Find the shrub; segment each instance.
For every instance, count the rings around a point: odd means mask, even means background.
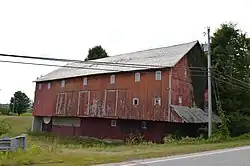
[[[144,142],[143,140],[144,136],[140,133],[136,134],[132,134],[128,136],[125,140],[125,144],[133,145],[140,144]]]
[[[164,142],[165,144],[169,144],[176,143],[177,142],[177,138],[176,140],[175,137],[172,135],[170,134],[164,137]]]
[[[10,124],[5,121],[7,120],[1,120],[0,123],[0,136],[4,135],[5,134],[9,133],[9,132],[11,128]]]
[[[4,107],[0,107],[0,114],[5,115],[10,115],[11,113],[9,109]]]

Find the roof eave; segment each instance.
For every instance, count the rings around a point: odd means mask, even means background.
[[[73,78],[82,77],[92,76],[103,75],[107,73],[100,73],[98,74],[82,75],[75,76],[65,77],[60,78],[48,79],[38,79],[33,81],[31,81],[35,83],[42,82],[53,81],[65,79],[69,79]],[[159,69],[170,69],[174,67],[175,66],[168,66],[164,67],[154,68],[142,69],[127,71],[114,71],[107,74],[118,73],[126,73],[140,71],[156,70]]]

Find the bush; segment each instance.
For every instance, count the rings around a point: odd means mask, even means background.
[[[144,135],[140,134],[142,133],[138,133],[136,134],[132,134],[128,136],[125,140],[125,144],[134,145],[143,143],[144,141],[143,142]]]
[[[5,115],[10,115],[10,113],[11,113],[9,109],[4,107],[0,107],[0,114]]]
[[[35,136],[33,137],[36,138],[40,140],[46,140],[46,142],[56,143],[57,145],[62,146],[66,148],[75,148],[75,146],[79,147],[80,148],[100,147],[124,145],[124,143],[123,141],[111,140],[106,140],[94,138],[86,137],[75,137],[57,136],[53,133],[39,132],[33,132],[29,129],[28,128],[27,134],[31,136]]]
[[[164,137],[164,143],[166,144],[170,144],[178,142],[177,141],[177,139],[172,135],[170,134]]]
[[[7,123],[6,120],[1,120],[0,123],[0,136],[4,135],[5,134],[9,133],[9,132],[11,128],[10,124]]]

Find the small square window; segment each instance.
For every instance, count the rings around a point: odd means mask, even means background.
[[[116,127],[116,120],[111,120],[111,125],[112,127]]]
[[[140,82],[140,73],[135,73],[135,82]]]
[[[83,80],[83,85],[86,86],[88,81],[86,76]]]
[[[182,96],[179,96],[178,99],[178,103],[181,104],[182,104]]]
[[[155,74],[155,79],[157,80],[161,80],[161,71],[156,71]]]
[[[154,101],[154,105],[161,105],[161,98],[159,96],[155,96]]]
[[[133,98],[133,105],[139,105],[139,99],[137,98]]]
[[[111,75],[110,78],[110,83],[113,84],[115,83],[115,75]]]
[[[147,129],[147,123],[144,121],[142,121],[141,125],[142,129]]]
[[[51,82],[49,82],[48,85],[48,89],[52,88],[51,87]]]
[[[39,85],[38,83],[38,89],[41,90],[42,86],[41,82]]]
[[[65,87],[65,80],[62,80],[61,82],[61,86],[62,88]]]

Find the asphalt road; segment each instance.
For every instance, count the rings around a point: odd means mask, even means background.
[[[250,146],[245,146],[247,147],[243,147],[228,149],[213,151],[198,153],[191,154],[187,155],[181,155],[163,158],[140,160],[127,162],[114,164],[110,164],[102,165],[103,166],[180,166],[184,165],[187,166],[218,166],[250,166]]]

